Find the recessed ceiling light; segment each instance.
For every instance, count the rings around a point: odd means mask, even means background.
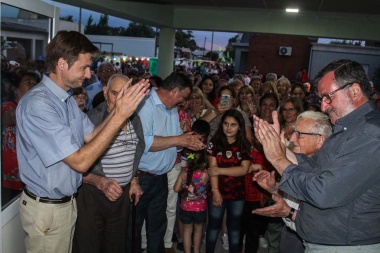
[[[299,9],[292,8],[288,8],[287,7],[286,12],[298,13],[299,11]]]

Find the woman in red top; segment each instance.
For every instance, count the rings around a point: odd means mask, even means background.
[[[254,147],[252,150],[252,156],[253,160],[248,173],[245,177],[245,203],[243,215],[241,225],[241,230],[239,246],[241,253],[242,251],[244,234],[245,236],[245,253],[254,253],[258,251],[259,245],[259,239],[262,232],[266,230],[267,222],[267,218],[263,216],[255,214],[252,214],[252,211],[258,208],[261,208],[262,194],[262,190],[260,186],[255,182],[252,179],[255,171],[262,170],[267,170],[264,155],[258,151]]]

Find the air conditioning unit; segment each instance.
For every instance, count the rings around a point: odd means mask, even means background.
[[[291,56],[292,52],[292,47],[290,47],[280,46],[279,49],[279,55],[286,56]]]

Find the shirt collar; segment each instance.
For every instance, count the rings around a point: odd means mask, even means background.
[[[160,99],[156,91],[157,89],[158,88],[154,88],[151,90],[149,95],[153,97],[152,98],[155,104],[157,105],[161,105],[165,106]]]
[[[353,111],[347,115],[337,120],[335,125],[334,128],[334,133],[344,130],[345,130],[357,122],[358,120],[359,119],[363,117],[371,111],[375,109],[375,104],[370,101],[369,101],[364,104]]]
[[[45,84],[50,91],[55,95],[63,102],[64,102],[71,96],[73,92],[71,88],[69,91],[66,91],[59,86],[47,76],[45,75],[44,74],[41,82]]]

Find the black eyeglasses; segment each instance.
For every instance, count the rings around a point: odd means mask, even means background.
[[[328,104],[331,104],[332,102],[332,95],[341,90],[345,88],[350,85],[354,84],[356,82],[352,82],[348,83],[331,92],[327,94],[322,94],[322,96],[321,97],[317,97],[319,98],[319,102],[322,103],[322,101],[323,101]]]
[[[115,70],[109,69],[107,70],[101,70],[98,72],[103,73],[108,73],[115,72]]]
[[[321,134],[317,133],[301,132],[295,129],[294,125],[292,128],[292,130],[298,140],[300,138],[301,134],[306,135],[322,136]]]

